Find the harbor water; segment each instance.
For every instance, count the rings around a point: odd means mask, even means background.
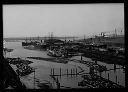
[[[21,42],[5,42],[5,46],[6,48],[15,49],[11,52],[8,52],[6,55],[6,57],[13,57],[11,58],[18,57],[23,58],[29,60],[33,62],[33,63],[30,64],[31,67],[35,68],[35,86],[34,83],[34,73],[32,73],[28,75],[21,77],[21,81],[27,86],[27,88],[33,89],[33,88],[37,89],[39,88],[38,85],[40,83],[50,82],[52,84],[53,88],[57,88],[56,83],[50,75],[51,75],[51,69],[54,69],[54,74],[59,75],[61,69],[61,77],[59,76],[55,77],[59,80],[60,84],[60,87],[63,88],[87,88],[85,87],[78,86],[78,82],[81,82],[83,79],[80,75],[66,75],[68,70],[68,72],[69,74],[72,73],[76,74],[75,73],[77,69],[77,72],[80,72],[84,70],[84,73],[89,73],[89,67],[88,67],[84,64],[82,64],[76,61],[70,61],[66,64],[62,63],[51,62],[43,60],[29,59],[25,57],[38,57],[49,58],[53,58],[49,56],[48,56],[46,51],[36,50],[32,50],[24,49]],[[109,79],[114,82],[116,83],[116,82],[120,85],[125,86],[125,73],[123,69],[116,69],[114,72],[114,70],[103,72],[102,72],[101,76],[107,79],[109,73]],[[103,65],[107,67],[107,70],[115,68],[113,64],[108,64],[98,61],[97,63],[101,65]],[[91,62],[95,62],[91,60],[93,59],[83,57],[83,60],[89,61]],[[75,56],[70,59],[73,59],[79,60],[82,58],[79,56]],[[123,66],[117,65],[116,66],[117,68],[121,68]],[[98,72],[97,75],[99,75]]]

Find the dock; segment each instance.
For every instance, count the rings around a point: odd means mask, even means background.
[[[92,62],[83,60],[79,60],[73,59],[69,61],[79,62],[83,64],[85,64],[89,67],[91,67],[95,69],[97,71],[102,72],[107,70],[106,66],[101,65],[97,64],[96,60],[95,62]]]
[[[80,86],[86,86],[87,85],[93,88],[124,88],[124,87],[107,79],[104,78],[95,74],[91,75],[87,74],[89,75],[85,74],[87,75],[83,75],[81,76],[85,79],[77,84]]]

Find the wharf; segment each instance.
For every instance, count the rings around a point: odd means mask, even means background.
[[[88,50],[84,49],[83,51],[82,49],[79,51],[85,54],[83,56],[90,58],[93,58],[91,59],[95,60],[107,63],[112,64],[125,65],[125,57],[123,56],[124,57],[119,57],[118,55],[108,52],[102,51],[92,50]]]
[[[84,72],[84,71],[77,72],[76,69],[74,72],[74,69],[71,69],[71,73],[68,69],[66,74],[61,74],[61,67],[60,70],[60,74],[55,74],[54,69],[51,69],[51,75],[50,75],[54,80],[56,82],[56,86],[57,84],[59,89],[61,87],[59,81],[58,82],[58,77],[62,78],[60,77],[63,76],[77,76],[75,77],[80,76],[84,79],[82,81],[78,82],[78,86],[84,87],[87,88],[124,88],[124,87],[118,84],[117,80],[116,79],[116,83],[115,83],[110,80],[109,79],[109,73],[108,75],[108,79],[106,79],[100,76],[95,74],[95,72],[85,73]]]
[[[95,74],[87,74],[89,75],[85,74],[87,75],[83,75],[81,76],[85,79],[77,84],[80,86],[87,86],[87,85],[93,88],[125,88],[123,86],[119,85],[118,84],[111,81],[107,79],[101,77]]]
[[[32,63],[32,62],[28,60],[24,60],[19,58],[7,58],[8,62],[11,64],[16,66],[16,70],[15,70],[18,75],[23,76],[30,74],[30,73],[34,72],[33,68],[28,65],[28,64]]]
[[[72,60],[69,61],[73,61],[77,62],[75,61],[82,63],[82,64],[86,64],[87,66],[92,68],[96,70],[97,71],[102,72],[107,70],[106,66],[101,65],[97,64],[96,60],[95,62],[93,62],[81,60],[72,59]]]

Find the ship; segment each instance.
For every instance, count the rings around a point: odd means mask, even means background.
[[[54,57],[61,57],[62,55],[62,53],[58,51],[52,50],[47,50],[47,55]]]

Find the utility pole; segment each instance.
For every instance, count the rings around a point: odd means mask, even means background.
[[[85,34],[84,36],[84,45],[85,43]]]
[[[115,27],[115,37],[117,37],[117,32]]]
[[[39,41],[39,37],[38,35],[38,39]]]
[[[27,42],[27,38],[26,36],[25,42]]]
[[[85,40],[85,34],[84,36],[84,42]]]
[[[122,30],[121,28],[121,35],[123,35]]]
[[[66,42],[66,35],[65,37],[65,44]]]
[[[74,42],[75,38],[73,35],[73,40]]]

